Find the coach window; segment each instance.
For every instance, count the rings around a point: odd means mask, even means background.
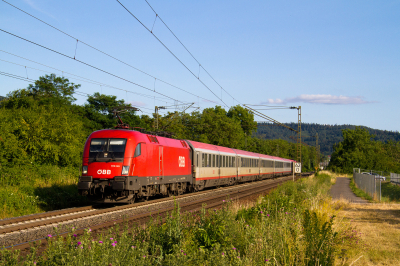
[[[215,155],[212,155],[212,167],[213,167],[217,166],[215,164]]]
[[[236,157],[233,157],[233,167],[236,167]]]
[[[206,162],[206,157],[204,153],[202,155],[202,167],[205,167],[206,163],[205,160]]]

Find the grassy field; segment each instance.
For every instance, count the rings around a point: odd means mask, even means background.
[[[272,192],[256,202],[244,204],[227,199],[222,209],[205,211],[194,213],[180,213],[179,206],[163,221],[155,213],[152,220],[145,228],[134,226],[120,230],[116,228],[103,235],[94,235],[88,229],[85,235],[78,238],[74,236],[73,228],[66,239],[49,236],[50,244],[45,253],[38,257],[33,247],[31,254],[21,258],[15,253],[1,250],[0,265],[184,265],[335,265],[343,248],[354,245],[359,239],[357,233],[342,219],[338,222],[335,216],[338,212],[330,202],[328,191],[334,178],[326,174],[320,174],[319,176],[307,178],[297,182],[289,182],[282,185]]]
[[[2,207],[0,211],[0,219],[60,209],[84,205],[88,203],[85,197],[79,196],[77,190],[77,183],[79,175],[79,169],[69,168],[60,168],[56,166],[44,166],[46,165],[36,166],[24,166],[7,169],[1,169],[0,174],[0,206]]]
[[[351,204],[343,200],[334,203],[337,207],[341,209],[338,215],[338,220],[342,220],[344,223],[348,223],[357,233],[358,240],[356,244],[345,247],[336,264],[339,265],[400,265],[400,229],[398,225],[400,224],[400,204]]]

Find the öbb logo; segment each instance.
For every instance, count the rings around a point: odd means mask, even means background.
[[[179,156],[179,167],[185,167],[185,157],[183,156]]]
[[[111,170],[102,169],[98,169],[97,172],[97,174],[101,175],[102,173],[103,175],[107,174],[107,175],[111,174]]]

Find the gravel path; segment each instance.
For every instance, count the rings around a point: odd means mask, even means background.
[[[338,177],[335,184],[331,187],[331,189],[330,193],[333,199],[341,199],[341,198],[353,203],[368,203],[368,201],[360,198],[355,195],[351,190],[349,186],[350,180],[349,178],[343,177]]]

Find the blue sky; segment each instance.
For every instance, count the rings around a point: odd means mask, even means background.
[[[400,95],[400,1],[181,1],[148,1],[160,17],[195,57],[197,61],[183,48],[147,4],[145,0],[119,1],[159,38],[182,62],[184,66],[149,32],[115,0],[91,1],[6,0],[17,7],[74,37],[69,37],[18,10],[0,0],[0,29],[11,33],[76,59],[71,59],[22,40],[0,30],[0,71],[34,80],[43,75],[53,73],[67,77],[72,82],[82,85],[79,91],[85,94],[102,93],[116,96],[141,108],[144,114],[150,114],[155,106],[171,106],[169,111],[180,110],[185,104],[194,102],[194,107],[204,108],[221,105],[227,108],[237,104],[302,106],[302,120],[306,123],[363,125],[377,129],[399,131]],[[28,82],[0,75],[0,95],[4,96],[11,91],[27,87]],[[293,110],[267,110],[261,112],[281,122],[297,121],[297,113]],[[119,62],[89,47],[82,42],[90,45],[124,62]],[[84,104],[86,98],[76,94],[77,104]],[[78,60],[102,70],[98,70],[77,61]],[[213,77],[208,76],[204,69]]]

